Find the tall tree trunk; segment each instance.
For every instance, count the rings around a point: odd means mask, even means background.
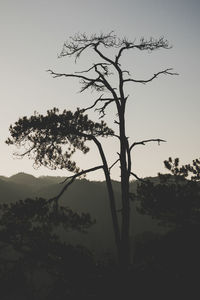
[[[108,194],[110,205],[110,209],[112,218],[113,228],[116,246],[117,248],[118,260],[121,261],[121,247],[120,230],[117,213],[116,206],[115,196],[114,193],[112,183],[110,176],[109,170],[106,158],[100,142],[94,137],[92,137],[93,140],[97,146],[103,163],[103,168],[105,176]]]
[[[129,234],[130,228],[130,209],[129,188],[129,177],[127,161],[127,139],[125,133],[124,109],[123,108],[119,116],[120,118],[120,154],[121,176],[121,191],[122,213],[121,234],[121,256],[120,261],[122,268],[127,269],[130,264],[130,232]]]

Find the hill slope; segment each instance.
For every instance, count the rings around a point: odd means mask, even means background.
[[[112,224],[110,209],[105,182],[92,182],[84,179],[82,180],[76,180],[63,195],[60,199],[60,203],[71,208],[76,211],[90,213],[92,217],[96,220],[96,224],[89,229],[87,234],[81,234],[77,232],[62,232],[60,233],[63,239],[76,244],[82,244],[88,247],[96,253],[111,251],[115,248],[114,244]],[[42,176],[44,177],[36,178],[30,174],[20,173],[9,178],[1,177],[0,182],[0,189],[1,193],[0,198],[0,203],[5,202],[9,202],[32,197],[42,197],[47,199],[57,195],[63,186],[64,185],[60,183],[65,179],[61,177]],[[132,202],[131,213],[131,232],[132,240],[139,233],[146,231],[160,231],[161,229],[157,225],[150,217],[140,215],[136,210],[135,204]],[[114,189],[116,195],[117,209],[120,209],[120,186],[119,182],[113,182]],[[134,181],[131,185],[131,190],[134,191],[137,183]]]

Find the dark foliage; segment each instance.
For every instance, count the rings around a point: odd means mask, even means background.
[[[70,209],[66,207],[60,206],[56,207],[43,198],[39,198],[37,199],[27,199],[8,204],[1,204],[0,207],[1,218],[0,219],[0,234],[1,240],[4,240],[6,242],[12,242],[15,246],[19,245],[19,247],[30,246],[32,247],[31,243],[36,241],[33,239],[37,238],[43,242],[46,240],[43,239],[55,241],[57,237],[54,232],[56,227],[63,226],[66,230],[73,229],[83,231],[94,223],[91,219],[90,215],[85,213],[79,214],[74,212]]]
[[[179,167],[179,159],[177,158],[173,161],[171,157],[168,160],[164,161],[165,167],[169,170],[170,170],[172,174],[176,176],[176,178],[181,178],[179,177],[186,178],[191,177],[189,178],[193,181],[197,181],[200,180],[200,159],[194,159],[191,164],[181,165],[183,166]]]
[[[167,234],[161,235],[151,233],[151,232],[138,236],[135,242],[135,259],[134,257],[135,265],[134,267],[136,276],[135,281],[137,289],[141,290],[140,296],[144,295],[159,296],[158,299],[183,298],[187,295],[187,298],[192,298],[200,295],[199,287],[200,265],[200,256],[199,258],[200,245],[199,240],[200,228],[196,226],[192,226],[182,229],[171,230]]]
[[[159,174],[158,182],[152,182],[149,180],[142,182],[138,185],[137,191],[137,195],[139,202],[138,211],[143,214],[147,214],[158,220],[162,224],[180,227],[185,227],[193,225],[200,225],[200,185],[198,181],[199,175],[199,170],[197,165],[192,166],[188,165],[179,167],[179,161],[177,157],[174,161],[169,157],[169,160],[164,162],[166,167],[169,169],[172,174]],[[192,163],[198,163],[197,159]]]
[[[0,259],[1,265],[0,270],[1,276],[1,280],[4,284],[4,290],[1,291],[7,297],[13,297],[13,290],[16,294],[15,297],[20,297],[23,299],[38,299],[38,290],[39,280],[44,281],[42,287],[45,291],[45,280],[47,280],[48,286],[46,293],[54,289],[58,280],[69,294],[73,292],[71,285],[79,284],[89,276],[94,265],[92,255],[87,249],[81,246],[73,246],[64,242],[60,239],[58,230],[62,227],[66,232],[69,230],[76,230],[84,232],[94,223],[89,214],[84,213],[80,214],[74,212],[69,208],[58,206],[54,206],[44,199],[40,198],[37,199],[28,199],[9,204],[2,204],[0,208],[0,240],[1,244]],[[38,274],[39,278],[35,283],[33,279]],[[13,284],[13,288],[9,291],[9,286]],[[5,254],[10,252],[10,255]]]
[[[162,296],[163,288],[168,292],[165,295],[167,299],[171,298],[172,293],[178,299],[183,297],[192,298],[200,294],[198,281],[200,274],[200,255],[199,257],[200,247],[199,239],[200,231],[200,201],[199,168],[199,159],[194,160],[192,165],[179,166],[179,158],[174,159],[170,158],[165,163],[166,168],[170,170],[171,174],[159,175],[158,182],[144,181],[138,185],[137,194],[139,202],[138,212],[149,215],[158,220],[160,224],[169,226],[168,232],[162,235],[147,233],[137,237],[135,251],[135,261],[140,279],[138,284],[147,283],[149,288],[149,292]]]
[[[34,164],[38,167],[43,165],[51,169],[64,168],[72,172],[78,172],[79,170],[75,162],[70,159],[72,155],[77,149],[86,154],[90,149],[85,144],[86,140],[91,140],[93,136],[106,136],[113,135],[113,131],[107,127],[104,121],[96,123],[88,119],[88,116],[78,109],[74,112],[64,110],[61,114],[57,108],[47,111],[46,116],[35,113],[35,114],[29,118],[25,117],[19,119],[14,126],[10,125],[10,130],[11,138],[7,138],[6,144],[14,144],[25,149],[23,153],[17,155],[22,157],[26,155],[30,158],[34,159]]]

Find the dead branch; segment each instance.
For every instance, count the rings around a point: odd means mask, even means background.
[[[82,113],[86,112],[86,111],[91,109],[95,107],[98,102],[103,101],[102,99],[103,93],[92,105],[86,108],[81,109],[81,112],[84,112]]]
[[[131,151],[133,147],[135,147],[137,145],[144,145],[149,142],[158,142],[158,145],[160,145],[160,142],[166,142],[166,140],[160,139],[150,139],[148,140],[144,140],[139,142],[135,142],[130,146],[129,151]]]
[[[50,69],[46,71],[48,72],[54,77],[52,78],[63,77],[72,77],[82,79],[86,81],[93,81],[95,80],[99,82],[99,79],[98,78],[94,79],[95,78],[89,78],[85,76],[81,75],[72,74],[62,73],[57,73],[53,71]]]
[[[94,111],[99,111],[99,114],[102,115],[98,118],[103,118],[105,115],[105,110],[106,108],[110,103],[115,101],[116,100],[112,99],[107,101],[106,102],[102,107],[94,109],[96,110]]]
[[[70,180],[63,188],[58,195],[48,200],[48,203],[50,203],[54,201],[57,201],[62,195],[66,190],[74,181],[77,177],[79,177],[84,174],[95,171],[99,169],[103,169],[105,167],[103,165],[97,166],[86,170],[82,170],[82,171],[78,173],[66,178],[62,183],[66,182],[69,178]]]
[[[119,163],[120,159],[117,159],[109,168],[109,172],[117,163],[118,161]]]
[[[106,56],[98,49],[99,43],[98,43],[94,45],[94,49],[95,51],[102,59],[106,61],[112,65],[116,66],[115,65],[115,62]]]
[[[116,56],[115,63],[118,64],[120,58],[123,52],[123,51],[136,48],[137,49],[142,50],[153,51],[157,49],[163,48],[166,49],[170,49],[171,47],[166,39],[163,38],[165,37],[161,37],[158,39],[151,38],[148,40],[143,39],[145,38],[141,38],[139,43],[137,44],[136,45],[135,40],[132,42],[128,41],[128,39],[126,38],[122,39],[121,43],[121,47],[117,55]]]
[[[137,176],[135,173],[131,172],[129,173],[136,178],[136,179],[140,181],[145,182],[145,180]]]
[[[87,111],[88,110],[92,109],[93,108],[97,105],[98,102],[102,102],[109,101],[111,102],[115,100],[112,98],[102,98],[103,94],[92,104],[92,105],[86,108],[81,109],[81,113],[82,111],[83,113]],[[99,108],[100,109],[95,109],[97,110],[101,109]]]
[[[140,80],[132,79],[133,78],[124,79],[123,82],[132,82],[145,84],[151,81],[152,81],[160,75],[162,74],[167,75],[178,75],[180,74],[173,72],[169,72],[174,69],[170,68],[167,68],[169,69],[166,69],[162,71],[156,73],[150,78],[146,80],[138,79]]]
[[[95,78],[94,80],[87,82],[83,80],[80,83],[82,84],[82,88],[80,89],[80,93],[84,91],[89,88],[91,88],[99,92],[104,91],[105,89],[105,88],[104,84],[98,83],[100,84],[97,84],[97,80]]]
[[[110,84],[105,78],[103,74],[96,68],[98,67],[95,67],[95,71],[99,74],[99,77],[104,86],[109,90],[107,91],[110,91],[115,101],[118,108],[119,110],[120,105],[119,100],[119,96],[118,98],[116,91],[115,93],[115,88],[113,88]]]
[[[109,32],[111,33],[105,34],[102,33],[99,35],[94,34],[89,37],[84,33],[82,34],[79,33],[75,35],[70,37],[68,41],[64,43],[63,48],[59,56],[60,57],[67,56],[71,56],[75,55],[75,61],[79,58],[83,51],[85,51],[87,48],[94,47],[100,44],[104,45],[106,48],[109,47],[119,47],[120,45],[120,39],[117,38],[113,33],[113,31]]]
[[[74,72],[78,74],[87,73],[94,69],[95,69],[95,67],[101,66],[105,71],[105,67],[110,66],[108,65],[112,65],[108,63],[96,63],[98,64],[94,64],[93,66],[86,70]]]

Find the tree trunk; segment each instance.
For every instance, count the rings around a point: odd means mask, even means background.
[[[121,261],[121,248],[120,229],[117,214],[116,206],[115,197],[113,189],[108,166],[106,158],[100,142],[94,137],[92,137],[93,140],[97,146],[99,150],[100,155],[103,163],[103,168],[105,176],[108,194],[110,205],[111,214],[112,218],[113,228],[116,246],[117,248],[118,260]]]
[[[121,176],[121,191],[122,213],[121,234],[121,253],[120,262],[121,266],[123,269],[127,269],[130,264],[130,232],[129,234],[130,228],[130,210],[129,189],[129,177],[127,161],[127,139],[125,133],[125,128],[124,111],[123,109],[120,115],[119,114],[120,120],[120,154]]]

